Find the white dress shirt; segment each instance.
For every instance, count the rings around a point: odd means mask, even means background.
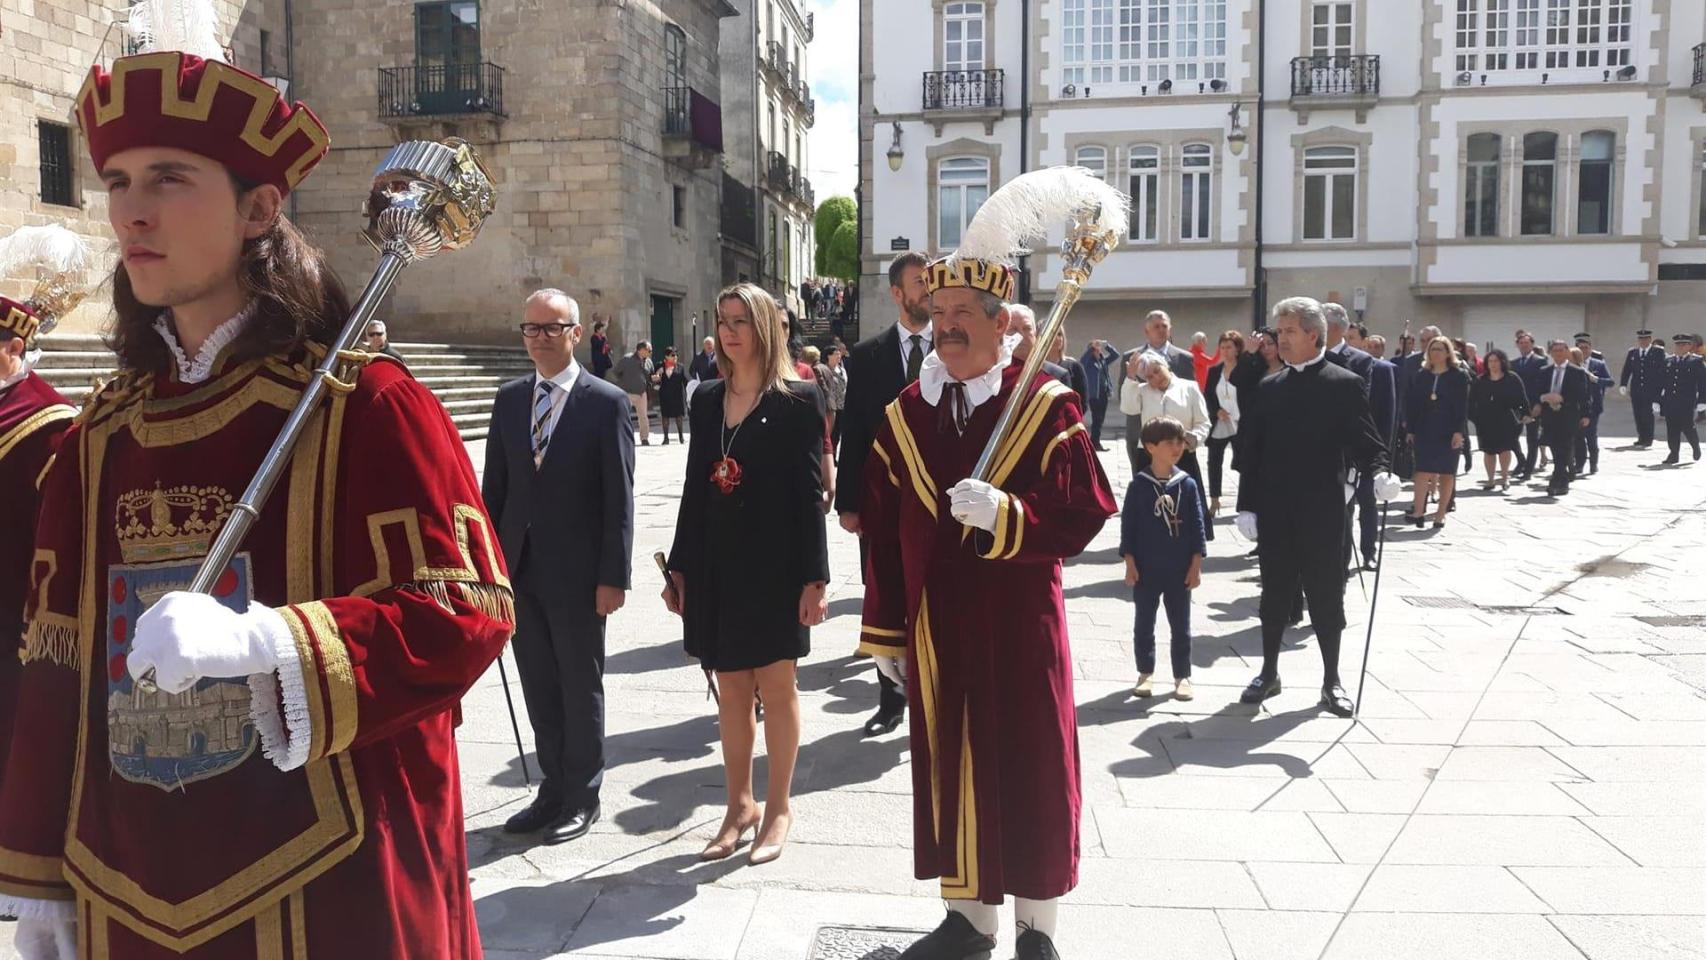
[[[926,351],[927,357],[933,354],[933,322],[927,322],[923,328],[915,333],[897,321],[896,330],[900,339],[901,367],[903,373],[907,371],[912,349],[911,337],[916,335],[921,337],[919,347]]]
[[[558,388],[552,393],[552,408],[548,418],[547,435],[553,435],[566,403],[567,396],[580,374],[580,366],[571,358],[569,365],[549,380]],[[529,417],[529,427],[531,430],[533,410],[536,404],[539,386],[543,378],[536,372],[528,403]]]
[[[1150,420],[1165,415],[1177,419],[1196,440],[1189,446],[1193,449],[1207,439],[1211,426],[1204,397],[1195,382],[1175,375],[1166,390],[1157,390],[1145,381],[1128,380],[1122,385],[1120,407],[1123,415],[1140,417],[1139,428]]]
[[[1220,408],[1228,414],[1231,419],[1224,421],[1216,420],[1211,429],[1211,435],[1217,439],[1225,439],[1236,435],[1240,416],[1236,390],[1223,370],[1222,378],[1215,384],[1215,390]]]

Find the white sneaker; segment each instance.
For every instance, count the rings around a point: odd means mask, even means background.
[[[1140,674],[1139,679],[1134,688],[1133,692],[1135,697],[1142,698],[1147,698],[1153,696],[1153,683],[1151,674]]]
[[[1176,680],[1175,693],[1175,699],[1181,701],[1189,701],[1194,699],[1194,690],[1189,678]]]

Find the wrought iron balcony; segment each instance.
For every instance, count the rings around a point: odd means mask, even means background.
[[[1706,99],[1706,42],[1693,47],[1692,93],[1697,97]]]
[[[786,51],[778,40],[767,41],[766,50],[766,55],[760,59],[760,67],[769,71],[779,78],[786,78],[789,67]]]
[[[815,192],[810,182],[799,169],[791,164],[784,155],[776,151],[769,151],[767,155],[767,164],[766,184],[772,192],[787,197],[811,209],[815,209]]]
[[[1353,55],[1349,56],[1319,56],[1294,58],[1292,62],[1292,94],[1293,98],[1310,97],[1378,97],[1380,84],[1380,57],[1376,55]]]
[[[695,169],[707,168],[724,149],[720,106],[690,87],[679,86],[664,88],[663,144],[665,157]]]
[[[504,117],[503,87],[504,68],[490,62],[431,64],[379,69],[377,93],[379,115],[382,120],[396,120],[410,118],[478,114]]]
[[[815,13],[811,12],[804,13],[804,39],[806,43],[812,42],[815,38]]]
[[[964,71],[930,71],[922,74],[923,107],[925,111],[977,110],[1000,110],[1004,103],[1004,70],[998,69]]]

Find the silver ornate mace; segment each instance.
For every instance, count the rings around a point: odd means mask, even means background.
[[[255,476],[220,529],[188,590],[208,594],[226,569],[290,461],[298,439],[326,393],[342,354],[352,348],[405,266],[471,244],[495,207],[496,195],[488,173],[469,143],[453,138],[442,142],[410,141],[396,145],[379,164],[363,212],[370,220],[363,234],[382,257],[341,331],[314,372]],[[145,694],[157,690],[152,667],[136,683]]]

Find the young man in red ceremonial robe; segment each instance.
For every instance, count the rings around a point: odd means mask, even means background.
[[[0,296],[0,771],[4,766],[13,731],[14,718],[10,707],[17,702],[20,664],[14,652],[19,649],[26,593],[28,589],[39,498],[38,485],[76,411],[68,402],[33,370],[36,342],[45,311],[39,303]]]
[[[1097,459],[1074,392],[1044,373],[1023,385],[1006,336],[1014,277],[1001,264],[936,261],[927,271],[936,350],[925,360],[919,378],[889,406],[865,472],[861,525],[868,549],[861,646],[886,673],[904,677],[910,703],[915,799],[915,868],[918,878],[940,878],[949,913],[940,927],[904,952],[904,960],[988,958],[995,945],[998,905],[1015,896],[1020,960],[1053,958],[1055,900],[1076,886],[1079,855],[1080,779],[1072,671],[1061,585],[1061,560],[1081,551],[1118,507]],[[969,477],[1009,396],[1017,389],[1024,399],[988,484]]]
[[[383,356],[349,353],[253,529],[211,596],[183,592],[349,311],[347,299],[325,260],[281,215],[281,200],[325,154],[329,138],[318,119],[253,75],[185,52],[129,55],[90,73],[76,111],[109,196],[109,216],[123,258],[113,281],[119,375],[85,407],[46,478],[28,607],[19,711],[31,734],[16,741],[0,784],[0,911],[20,916],[18,943],[27,958],[468,960],[482,956],[471,898],[453,725],[459,700],[501,650],[513,627],[511,592],[469,459],[442,405],[399,364]]]

